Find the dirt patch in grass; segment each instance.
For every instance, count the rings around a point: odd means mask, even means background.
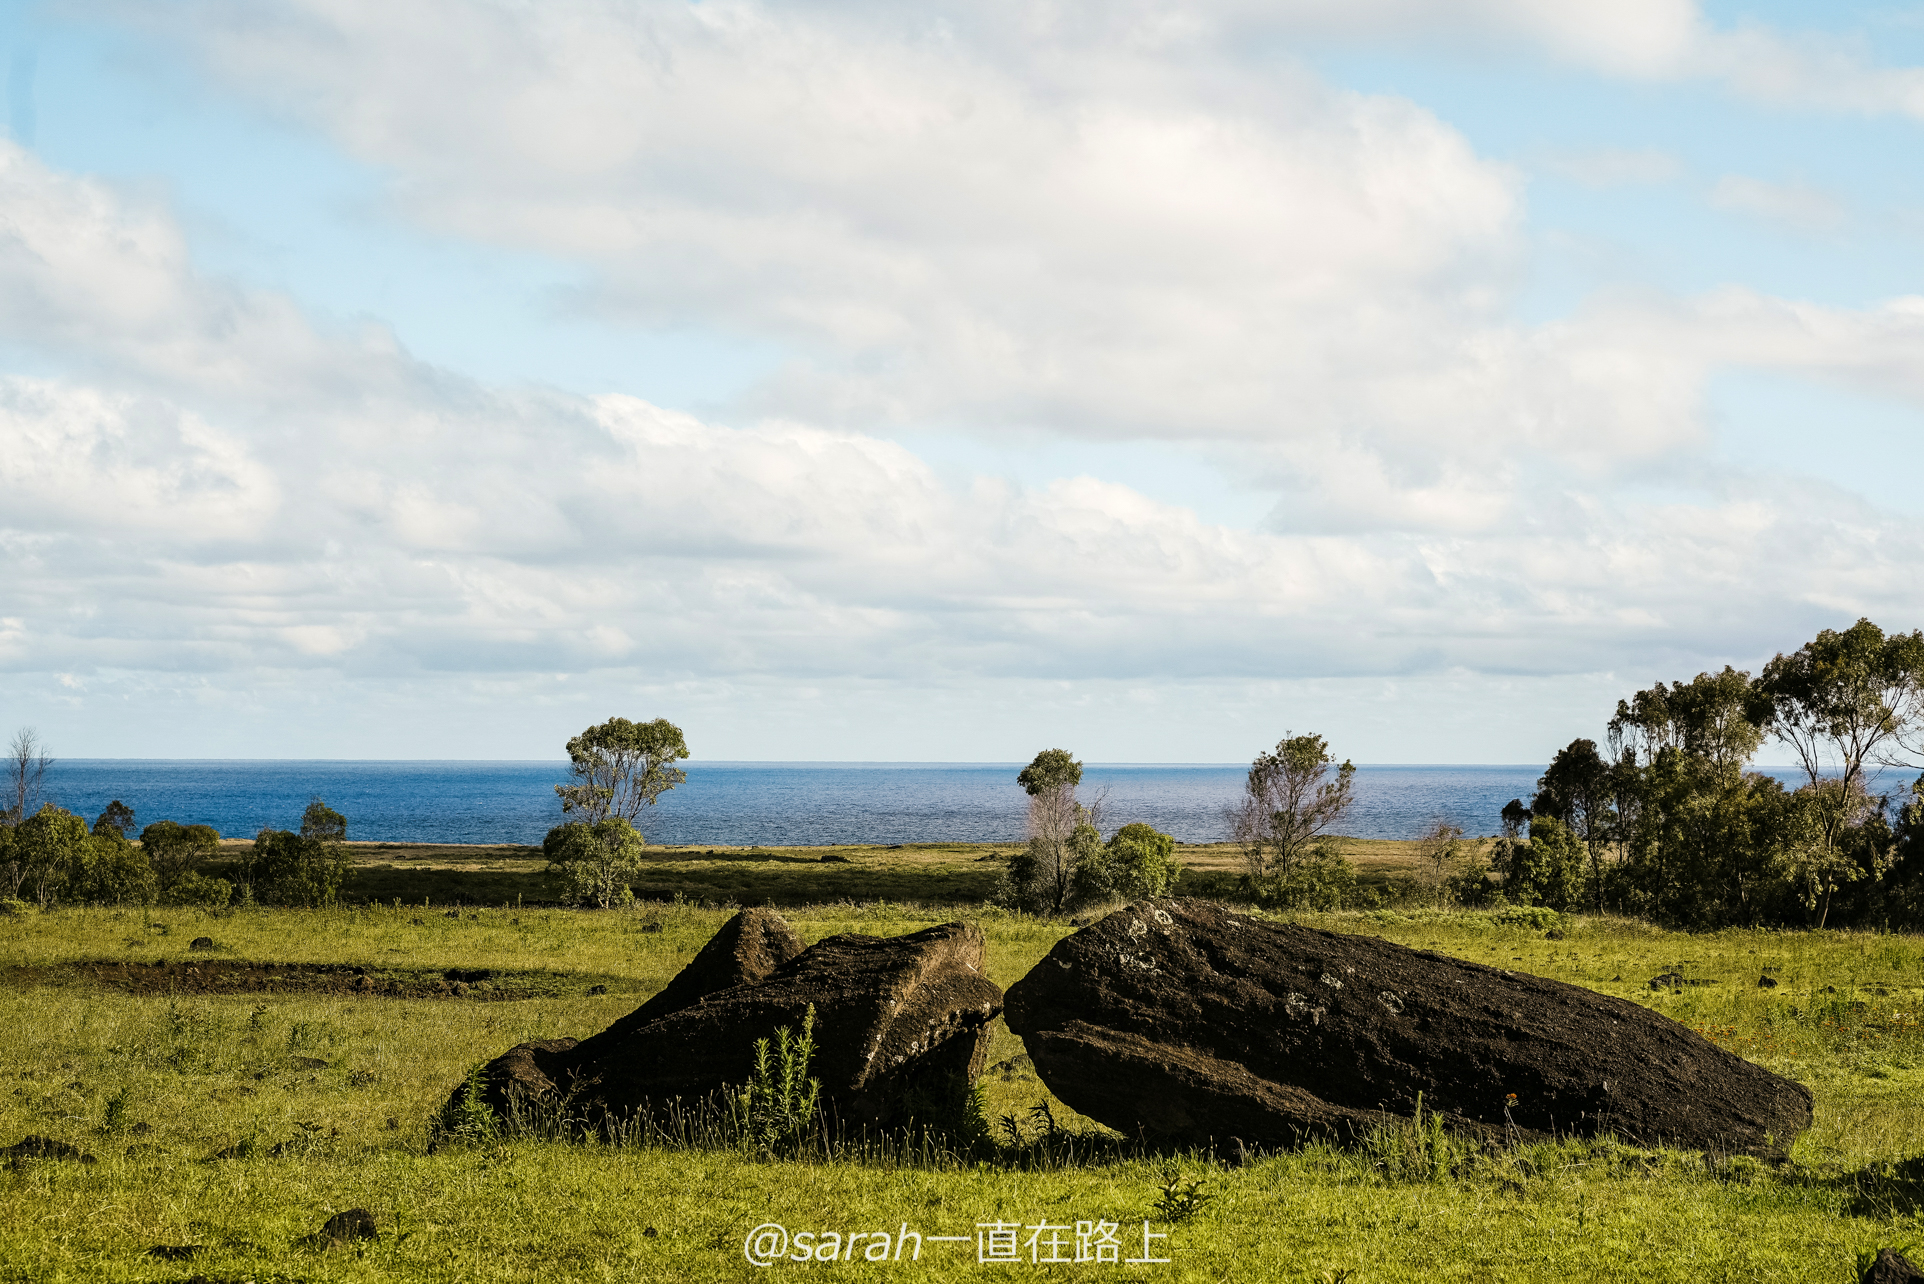
[[[189,962],[81,962],[0,968],[0,990],[36,986],[82,987],[144,996],[277,994],[294,995],[337,995],[341,997],[502,1001],[613,993],[640,993],[643,988],[630,978],[589,974],[473,968],[384,968],[342,963],[264,963],[214,959]]]

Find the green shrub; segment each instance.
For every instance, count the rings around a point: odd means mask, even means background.
[[[180,878],[158,897],[161,905],[211,909],[224,908],[232,901],[234,889],[233,884],[224,879],[205,876],[197,873],[190,873]]]
[[[1084,843],[1079,850],[1075,878],[1076,899],[1084,902],[1115,896],[1128,900],[1165,895],[1181,871],[1173,858],[1175,839],[1141,822],[1125,825],[1104,844]],[[1078,828],[1078,838],[1084,828],[1093,836],[1094,827],[1084,826]]]
[[[164,904],[196,903],[166,899],[177,882],[195,875],[201,866],[219,852],[219,834],[213,827],[205,825],[182,825],[166,819],[146,826],[140,833],[140,844],[156,874]]]
[[[1253,898],[1261,907],[1275,909],[1325,911],[1339,909],[1358,897],[1356,874],[1353,866],[1331,842],[1320,842],[1309,849],[1304,855],[1258,880],[1252,889]]]
[[[642,872],[645,856],[644,838],[624,817],[609,816],[591,825],[583,822],[567,822],[550,830],[543,840],[543,853],[549,862],[549,871],[561,875],[567,898],[577,904],[592,904],[604,909],[633,902],[632,881]]]

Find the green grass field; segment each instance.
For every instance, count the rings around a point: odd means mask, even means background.
[[[1853,1254],[1877,1244],[1923,1241],[1924,1174],[1893,1166],[1924,1151],[1924,942],[1911,937],[1745,931],[1686,936],[1620,920],[1573,920],[1557,938],[1485,915],[1339,914],[1303,920],[1565,980],[1646,1003],[1816,1091],[1817,1121],[1783,1168],[1579,1143],[1460,1158],[1440,1176],[1376,1154],[1315,1149],[1226,1168],[1207,1156],[1129,1156],[1073,1163],[758,1160],[736,1152],[522,1142],[428,1152],[427,1118],[469,1067],[522,1039],[594,1032],[667,981],[729,911],[658,903],[629,912],[422,909],[418,904],[315,912],[71,910],[0,920],[0,1094],[0,1146],[37,1134],[79,1146],[97,1163],[24,1160],[0,1170],[0,1280],[735,1280],[830,1270],[852,1279],[1141,1278],[1176,1280],[1853,1280]],[[373,977],[458,968],[545,979],[539,992],[427,998],[304,992],[202,993],[200,961],[359,966]],[[792,1231],[923,1235],[920,1261],[747,1264],[742,1247],[752,1227],[772,1221]],[[795,909],[789,917],[806,940],[848,930],[893,935],[956,916],[956,910],[875,903]],[[991,1116],[1024,1120],[1044,1102],[1068,1129],[1091,1129],[1015,1063],[1021,1044],[998,1025],[987,1084]],[[978,910],[998,984],[1017,980],[1070,927]],[[1161,1265],[1029,1264],[1055,1235],[1073,1256],[1075,1222],[1114,1222],[1126,1256],[1140,1256],[1145,1222]],[[298,1244],[336,1210],[370,1208],[384,1233],[361,1247],[320,1249]],[[1171,1223],[1154,1206],[1169,1169],[1210,1197],[1192,1217]],[[978,1223],[1020,1224],[1017,1266],[978,1263]],[[133,963],[168,981],[141,994],[103,984],[84,964]],[[1646,979],[1673,970],[1699,985],[1652,992]],[[192,1259],[162,1260],[150,1248],[193,1245]],[[211,955],[187,949],[200,934],[217,942]]]
[[[800,906],[840,901],[914,901],[921,904],[978,905],[992,896],[1015,844],[921,844],[797,847],[698,847],[650,845],[644,872],[633,885],[642,898]],[[560,892],[537,846],[354,842],[347,845],[351,863],[340,895],[348,902],[490,905],[552,903]],[[1232,896],[1243,872],[1242,854],[1234,844],[1179,844],[1176,856],[1183,870],[1177,894],[1216,897]],[[1412,878],[1421,872],[1415,842],[1345,838],[1337,841],[1365,884],[1384,888],[1391,880]],[[249,843],[236,839],[223,842],[223,858],[209,872],[232,875],[229,865]]]

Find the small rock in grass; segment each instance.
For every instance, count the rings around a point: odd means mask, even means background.
[[[1668,972],[1649,979],[1649,988],[1656,990],[1681,988],[1685,979],[1677,972]]]
[[[1768,975],[1761,975],[1756,983],[1759,988],[1776,988],[1779,984],[1777,979]]]
[[[608,989],[606,985],[600,984],[589,987],[587,994],[590,996],[596,996],[608,994]]]
[[[644,1237],[653,1238],[658,1236],[658,1231],[654,1226],[649,1226],[644,1229],[643,1234]]]
[[[215,947],[215,943],[210,937],[202,936],[191,941],[188,947],[190,951],[212,951]]]
[[[1924,1281],[1924,1273],[1896,1248],[1884,1247],[1879,1250],[1871,1264],[1860,1274],[1860,1284],[1910,1284],[1915,1281]]]
[[[307,1237],[303,1242],[316,1247],[325,1247],[378,1238],[378,1231],[372,1214],[367,1209],[353,1208],[336,1214],[329,1218],[315,1234]]]
[[[0,1155],[6,1156],[9,1167],[18,1167],[23,1161],[36,1160],[76,1161],[85,1164],[96,1163],[95,1158],[72,1145],[55,1139],[30,1134],[14,1145],[0,1150]]]

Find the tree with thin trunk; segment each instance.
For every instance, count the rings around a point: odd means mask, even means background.
[[[1336,771],[1335,780],[1328,779],[1334,760],[1322,735],[1286,735],[1273,752],[1260,753],[1249,770],[1243,799],[1231,814],[1233,834],[1243,849],[1251,883],[1257,885],[1289,872],[1308,857],[1352,808],[1355,767],[1346,759]]]
[[[20,729],[11,742],[7,764],[6,792],[7,806],[0,814],[0,822],[10,827],[16,827],[39,812],[44,801],[46,776],[53,763],[33,728]]]
[[[1009,876],[1015,901],[1045,913],[1061,913],[1071,898],[1079,862],[1099,856],[1101,814],[1107,791],[1102,791],[1086,806],[1076,794],[1082,778],[1082,764],[1064,749],[1049,749],[1040,752],[1016,777],[1030,799],[1025,826],[1027,842],[1025,850],[1010,862]]]
[[[1816,883],[1820,928],[1826,923],[1831,900],[1839,881],[1850,881],[1838,848],[1845,831],[1883,807],[1883,800],[1868,793],[1869,776],[1875,765],[1903,765],[1921,730],[1919,719],[1924,717],[1924,632],[1888,635],[1866,618],[1844,631],[1824,630],[1793,654],[1778,654],[1766,665],[1756,687],[1769,706],[1768,733],[1793,750],[1807,777],[1808,806],[1815,832],[1803,864],[1824,872]]]

